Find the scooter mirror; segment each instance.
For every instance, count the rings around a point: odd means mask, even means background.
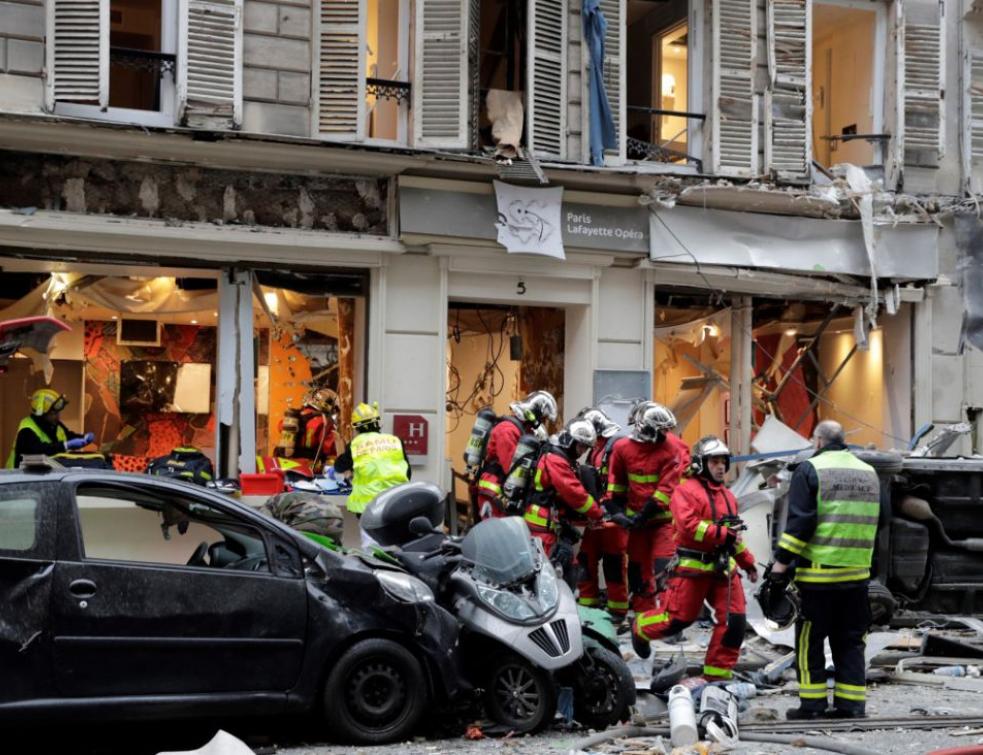
[[[433,526],[428,518],[424,516],[416,516],[409,523],[409,530],[412,534],[420,537],[432,534],[439,533]]]

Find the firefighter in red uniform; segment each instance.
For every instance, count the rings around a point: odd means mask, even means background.
[[[611,521],[588,525],[581,542],[578,559],[579,579],[577,586],[579,604],[592,607],[600,606],[599,570],[603,570],[606,592],[606,608],[615,623],[620,624],[626,616],[628,608],[627,579],[627,562],[628,530]],[[597,435],[597,440],[587,459],[588,465],[597,475],[598,491],[593,494],[599,499],[603,497],[608,474],[608,460],[616,444],[624,441],[625,435],[618,435],[622,428],[599,409],[591,408],[583,411],[580,416],[593,424]]]
[[[517,443],[522,435],[536,431],[547,420],[555,422],[558,409],[556,399],[548,391],[535,391],[521,401],[511,404],[512,416],[502,417],[490,431],[484,461],[478,481],[476,494],[479,516],[482,520],[492,517],[501,517],[506,515],[501,503],[502,485],[509,472]]]
[[[709,436],[700,440],[693,448],[692,474],[677,487],[671,502],[677,562],[666,590],[659,594],[657,607],[635,617],[632,635],[633,646],[640,657],[648,658],[650,641],[678,633],[696,620],[705,601],[709,603],[715,615],[716,622],[706,654],[703,674],[706,679],[716,681],[730,679],[740,651],[746,627],[745,598],[736,565],[746,572],[752,583],[759,580],[754,557],[741,540],[737,501],[723,483],[730,465],[730,451],[717,437]]]
[[[558,536],[563,522],[598,521],[603,517],[604,512],[582,483],[577,471],[577,460],[596,443],[596,433],[591,422],[575,418],[543,452],[537,464],[530,501],[525,511],[524,518],[533,536],[541,540],[545,551],[553,561],[564,569],[564,579],[572,583],[572,544],[563,542]]]
[[[613,522],[629,528],[628,549],[628,581],[631,592],[631,606],[636,615],[655,606],[656,570],[661,571],[672,556],[674,548],[672,540],[670,498],[683,470],[683,459],[676,444],[666,441],[665,433],[676,423],[669,409],[653,402],[639,407],[635,415],[634,429],[631,436],[614,447],[609,463],[606,508]]]

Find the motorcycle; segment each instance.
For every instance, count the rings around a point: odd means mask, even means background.
[[[456,616],[460,626],[460,656],[464,676],[481,693],[488,717],[520,734],[535,731],[550,723],[556,711],[558,687],[572,687],[575,720],[591,728],[604,728],[626,719],[635,700],[635,684],[614,640],[590,621],[583,624],[570,588],[559,579],[537,539],[532,538],[524,521],[519,516],[481,521],[463,537],[450,537],[435,528],[442,520],[444,493],[434,484],[419,482],[400,485],[379,495],[362,514],[361,527],[382,546],[382,552],[431,588],[438,603]]]

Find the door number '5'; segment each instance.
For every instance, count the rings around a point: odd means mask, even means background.
[[[517,295],[525,295],[527,291],[526,283],[521,280],[517,282],[516,291]]]

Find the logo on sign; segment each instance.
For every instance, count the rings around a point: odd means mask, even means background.
[[[393,415],[393,434],[400,438],[403,443],[407,456],[426,456],[428,452],[429,424],[427,419],[419,415]]]

